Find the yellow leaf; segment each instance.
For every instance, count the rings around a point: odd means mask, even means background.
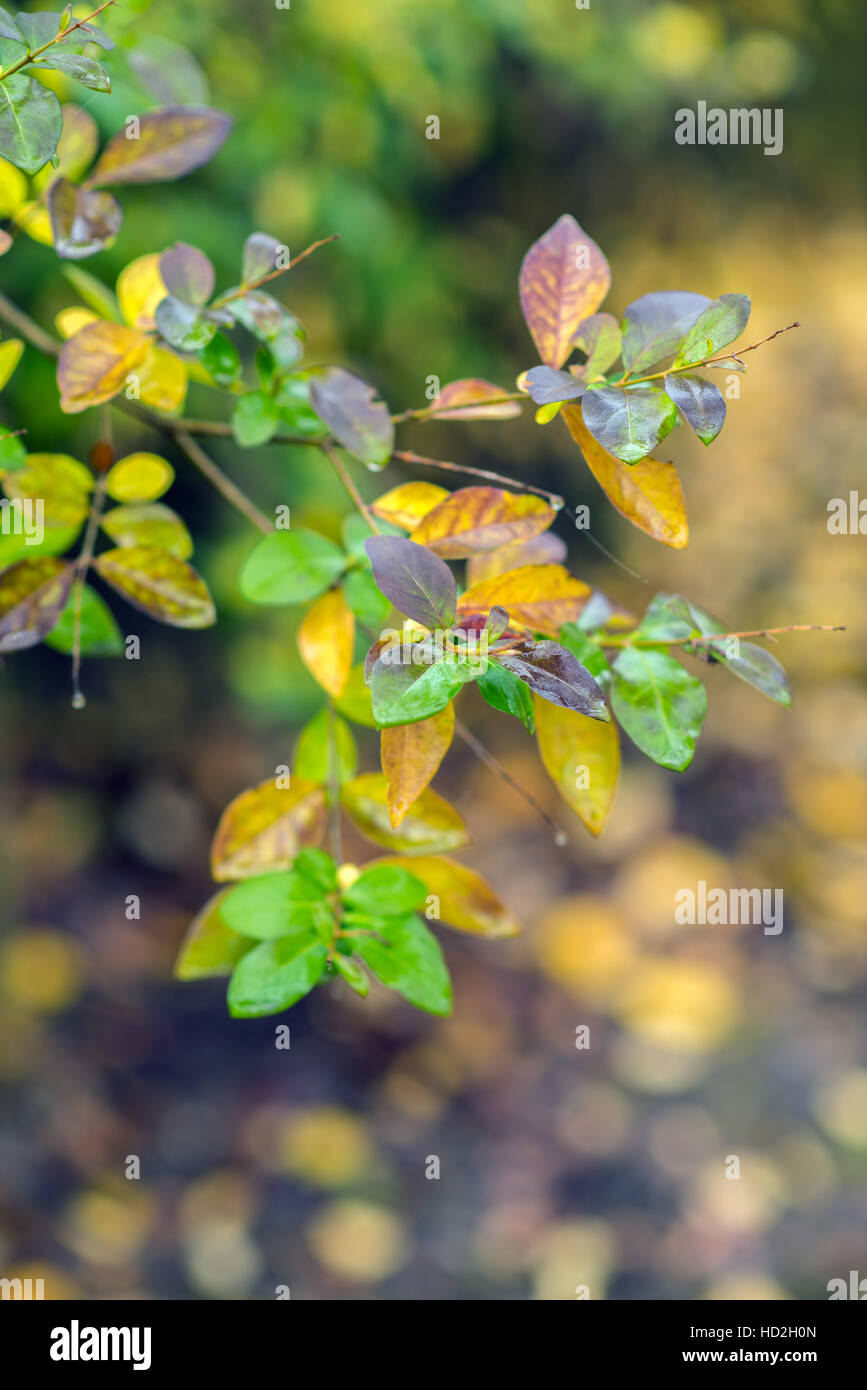
[[[168,413],[175,412],[183,405],[187,391],[188,371],[186,363],[166,348],[152,344],[139,368],[130,374],[131,382],[137,382],[138,393],[136,398],[149,407]]]
[[[298,632],[298,648],[303,661],[319,684],[334,698],[340,695],[346,683],[352,663],[355,628],[355,618],[340,589],[326,591],[307,612]]]
[[[531,247],[523,261],[520,274],[520,295],[522,311],[543,363],[558,369],[572,352],[574,335],[583,319],[594,313],[603,301],[610,285],[610,270],[605,256],[571,216],[564,215]]]
[[[75,572],[75,566],[54,557],[40,557],[33,560],[22,560],[3,571],[0,577],[0,653],[13,652],[38,644],[57,622],[66,604]]]
[[[293,776],[289,787],[280,789],[273,778],[243,792],[230,803],[220,819],[211,850],[211,868],[214,879],[219,882],[245,878],[266,872],[288,869],[302,847],[320,842],[326,827],[326,801],[324,788],[312,782]]]
[[[474,871],[445,857],[414,857],[409,865],[401,857],[386,857],[372,862],[404,867],[423,882],[431,895],[437,899],[437,913],[433,920],[439,919],[456,929],[493,939],[513,937],[521,931],[520,923],[512,915],[486,880]]]
[[[453,704],[449,703],[445,708],[429,718],[410,724],[382,729],[381,738],[381,760],[383,772],[387,779],[387,801],[392,828],[398,827],[412,806],[434,777],[453,738],[455,719]]]
[[[67,527],[82,522],[89,510],[93,476],[83,464],[69,456],[58,454],[37,453],[27,455],[25,466],[16,470],[6,472],[3,477],[3,488],[8,497],[43,501],[45,528]]]
[[[76,413],[111,399],[122,389],[129,373],[143,361],[148,352],[149,340],[143,333],[120,324],[100,320],[84,327],[62,346],[58,361],[57,378],[61,396],[61,409],[67,413]]]
[[[471,378],[451,382],[444,386],[431,407],[437,419],[500,419],[511,418],[521,413],[521,403],[505,401],[499,399],[509,394],[507,390],[483,379]],[[492,400],[499,400],[499,404],[488,404]]]
[[[556,516],[554,509],[540,497],[529,494],[519,494],[492,487],[467,487],[454,492],[426,515],[410,536],[411,541],[423,545],[444,559],[465,558],[479,552],[498,548],[505,545],[528,540],[548,528]]]
[[[109,496],[119,502],[149,502],[158,498],[171,486],[175,476],[173,468],[164,458],[148,452],[138,452],[122,458],[112,467],[107,476],[106,487]]]
[[[24,174],[17,168],[4,159],[0,159],[0,216],[7,217],[13,214],[27,198],[28,188],[28,183]]]
[[[89,324],[99,320],[99,316],[93,311],[85,307],[75,305],[62,310],[55,316],[55,325],[60,336],[65,339],[70,338],[82,328]]]
[[[341,788],[341,800],[348,814],[366,837],[386,848],[408,854],[437,853],[457,848],[470,840],[462,818],[455,808],[429,788],[422,793],[398,828],[392,827],[388,807],[388,784],[385,775],[366,772],[348,782]]]
[[[160,253],[152,253],[136,258],[120,272],[116,284],[116,289],[119,308],[125,323],[133,327],[144,330],[154,330],[154,312],[159,302],[169,294],[159,269]]]
[[[537,740],[543,764],[564,798],[592,834],[598,836],[606,823],[614,798],[619,774],[620,756],[617,727],[613,721],[606,723],[553,704],[534,695]]]
[[[13,221],[32,239],[44,245],[53,246],[54,242],[50,218],[47,210],[41,202],[29,200],[21,204],[13,213]]]
[[[449,496],[448,490],[435,484],[422,481],[418,481],[400,485],[389,491],[372,504],[371,509],[377,516],[408,531],[413,530],[432,509]]]
[[[229,975],[239,961],[256,943],[236,933],[224,921],[220,912],[221,903],[231,889],[222,889],[208,900],[190,925],[179,949],[173,971],[174,977],[180,981]]]
[[[177,627],[200,628],[212,625],[216,618],[213,602],[204,581],[190,565],[158,546],[139,545],[106,551],[96,557],[94,564],[101,577],[131,603],[155,619]]]
[[[460,598],[458,608],[461,613],[486,612],[495,605],[506,609],[512,621],[552,637],[558,636],[563,623],[577,621],[592,592],[590,586],[572,576],[559,564],[524,566],[484,580],[471,586]]]
[[[567,547],[564,541],[552,532],[545,532],[528,541],[481,553],[469,559],[466,572],[466,580],[468,587],[480,581],[508,571],[529,565],[538,565],[563,562],[567,555]]]
[[[584,424],[580,407],[566,404],[561,413],[590,470],[613,504],[626,518],[649,536],[677,549],[687,547],[689,536],[685,504],[680,480],[673,464],[648,457],[628,467],[606,451],[593,437]]]
[[[18,339],[10,339],[0,345],[0,391],[7,384],[17,366],[23,351],[23,342]]]

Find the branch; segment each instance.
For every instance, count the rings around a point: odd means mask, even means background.
[[[535,799],[502,765],[469,730],[461,721],[456,719],[454,728],[457,735],[484,764],[511,787],[540,817],[554,833],[555,844],[561,847],[568,843],[568,836],[553,820]]]
[[[212,308],[219,308],[277,278],[292,269],[319,248],[339,238],[341,234],[335,233],[313,243],[284,266],[272,271],[255,281],[240,287],[236,290],[220,297],[208,307]]]
[[[774,640],[777,635],[793,632],[814,631],[846,631],[845,625],[833,624],[800,624],[764,629],[713,634],[699,634],[677,639],[666,639],[650,640],[634,639],[629,633],[618,637],[599,633],[599,645],[606,647],[623,647],[650,648],[674,646],[706,645],[724,641],[728,639],[738,639],[756,637],[766,637]]]
[[[96,481],[82,547],[75,565],[76,572],[74,582],[73,602],[72,705],[74,709],[83,709],[87,701],[80,688],[81,654],[81,612],[86,575],[92,561],[105,497],[107,474],[101,472]]]
[[[504,484],[510,488],[515,488],[542,496],[557,511],[564,508],[564,499],[557,494],[524,482],[508,478],[491,471],[421,456],[411,451],[394,451],[392,457],[411,464],[429,467],[481,477],[489,481]]]
[[[271,521],[233,481],[220,469],[192,436],[184,429],[183,424],[173,427],[168,423],[162,427],[167,430],[197,469],[202,473],[221,495],[263,533],[268,534],[274,529]]]
[[[430,418],[434,418],[441,413],[456,412],[462,408],[458,405],[446,403],[442,405],[432,405],[428,407],[417,409],[410,409],[391,416],[392,423],[400,423],[413,420],[424,420]],[[492,406],[516,402],[525,402],[530,399],[528,392],[515,392],[484,399],[478,403],[482,406]]]
[[[670,368],[638,378],[630,379],[629,371],[618,381],[610,384],[617,386],[623,386],[628,382],[633,386],[640,383],[659,379],[668,375],[692,372],[704,367],[732,360],[740,360],[741,356],[760,347],[785,333],[801,326],[799,322],[795,322],[785,327],[777,330],[765,338],[738,351],[728,351],[718,356],[705,359],[685,366]]]
[[[105,0],[102,4],[84,18],[62,31],[58,29],[58,33],[36,50],[30,51],[24,57],[0,72],[0,82],[28,64],[37,64],[38,56],[54,45],[65,40],[71,33],[80,28],[96,17],[104,10],[115,3],[115,0]]]
[[[364,502],[353,480],[347,470],[335,447],[326,441],[319,444],[320,449],[329,459],[354,504],[374,534],[381,534],[380,529],[373,515],[368,507]]]

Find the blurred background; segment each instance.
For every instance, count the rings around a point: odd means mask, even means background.
[[[288,9],[223,0],[185,6],[122,2],[103,19],[150,85],[119,59],[113,96],[84,96],[106,135],[159,100],[210,101],[235,117],[235,131],[212,164],[180,184],[123,192],[124,226],[115,246],[84,264],[108,284],[131,258],[181,239],[202,246],[230,285],[246,234],[263,229],[293,248],[340,231],[278,291],[309,331],[308,361],[343,361],[377,384],[395,411],[423,404],[426,377],[485,376],[506,386],[536,358],[518,309],[517,274],[523,251],[563,212],[571,212],[609,255],[614,313],[650,289],[752,294],[751,342],[796,319],[802,326],[752,355],[725,432],[709,451],[680,429],[665,444],[681,470],[693,536],[681,553],[642,537],[605,502],[560,423],[429,424],[404,430],[403,447],[523,477],[590,507],[592,533],[642,578],[633,578],[561,522],[574,570],[635,611],[659,588],[684,593],[738,629],[793,623],[846,623],[846,632],[786,635],[774,649],[793,677],[791,713],[719,671],[707,671],[711,710],[693,767],[682,777],[655,767],[628,746],[617,805],[595,844],[555,794],[523,729],[466,695],[461,715],[570,833],[563,849],[523,802],[456,744],[435,784],[461,808],[475,839],[461,859],[487,875],[526,926],[514,941],[481,942],[441,929],[457,995],[453,1018],[433,1021],[382,990],[366,1002],[328,985],[282,1020],[230,1022],[221,981],[174,984],[170,966],[188,921],[212,890],[206,850],[223,805],[289,759],[298,730],[320,701],[295,652],[293,613],[252,608],[237,596],[237,571],[255,536],[181,459],[170,497],[197,537],[196,562],[215,594],[221,621],[205,633],[174,632],[115,606],[123,626],[142,635],[142,660],[85,664],[86,709],[71,710],[68,660],[42,648],[5,661],[0,679],[2,746],[0,1002],[0,1275],[45,1277],[48,1298],[272,1299],[281,1284],[301,1299],[572,1299],[579,1284],[605,1299],[825,1299],[828,1279],[867,1272],[867,1067],[864,1050],[867,752],[866,538],[827,533],[827,502],[866,487],[859,416],[867,342],[864,121],[858,106],[867,11],[831,0],[573,4],[571,0],[297,1]],[[336,535],[346,502],[312,451],[221,447],[213,453],[265,509],[289,501],[294,522]],[[29,348],[1,403],[4,424],[28,428],[28,447],[87,457],[95,422],[58,413],[52,366]],[[783,888],[785,930],[675,926],[674,893],[697,882]],[[698,103],[783,108],[784,148],[676,146],[673,112]],[[45,326],[76,297],[50,249],[22,237],[0,264],[1,286]],[[157,436],[117,419],[120,448],[161,448]],[[368,499],[406,477],[357,477]],[[377,767],[377,736],[359,729],[364,767]],[[274,1022],[291,1023],[291,1049],[274,1049]],[[361,862],[377,849],[350,835],[348,857]],[[125,920],[124,898],[141,896],[141,921]],[[576,1051],[575,1028],[587,1024],[592,1047]],[[141,1179],[126,1179],[127,1156],[140,1156]],[[440,140],[424,138],[428,116],[440,117]],[[223,405],[193,394],[191,414]],[[740,1157],[740,1180],[724,1176],[729,1155]]]

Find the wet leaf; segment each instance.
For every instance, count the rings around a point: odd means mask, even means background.
[[[539,751],[544,767],[567,803],[591,833],[598,836],[604,827],[612,808],[619,775],[620,755],[617,727],[613,722],[605,723],[537,698],[535,702]]]
[[[403,538],[387,536],[372,536],[365,541],[365,550],[371,562],[376,584],[402,614],[425,627],[433,629],[450,627],[456,613],[456,586],[454,578],[445,562],[425,547]]]
[[[457,419],[468,420],[513,418],[521,414],[521,403],[516,401],[504,401],[500,398],[510,394],[508,390],[482,379],[472,378],[450,382],[442,388],[437,398],[431,404],[436,419]],[[489,404],[491,400],[499,400],[499,404]]]
[[[724,425],[726,414],[726,402],[717,387],[694,374],[666,375],[664,381],[666,393],[681,411],[702,442],[707,446],[716,438]]]
[[[460,613],[487,612],[495,605],[504,607],[509,613],[511,621],[546,635],[556,636],[564,622],[576,621],[592,592],[588,585],[570,575],[562,565],[525,565],[473,585],[460,597]]]
[[[408,854],[439,853],[457,848],[469,842],[469,836],[462,818],[452,806],[429,788],[421,794],[397,828],[392,827],[388,804],[388,781],[382,773],[364,773],[345,784],[341,794],[342,804],[360,831],[375,843],[390,849]]]
[[[610,283],[610,270],[606,259],[598,246],[586,234],[571,215],[563,215],[527,252],[520,271],[520,297],[523,314],[543,362],[558,369],[571,353],[573,336],[581,323],[598,308],[606,296]]]
[[[199,306],[184,301],[170,294],[157,306],[154,317],[157,329],[166,342],[181,351],[195,352],[205,348],[217,331],[217,324],[203,313]]]
[[[384,985],[395,990],[417,1007],[439,1016],[447,1016],[452,1010],[451,984],[440,946],[433,935],[414,913],[405,918],[388,920],[380,932],[381,940],[372,935],[358,935],[353,938],[359,953],[374,974]]]
[[[54,155],[62,129],[62,117],[60,104],[55,94],[31,76],[16,72],[6,77],[0,85],[0,148],[5,159],[18,168],[31,175],[37,173]]]
[[[242,957],[254,948],[254,942],[232,931],[221,915],[222,904],[230,890],[222,889],[208,900],[190,925],[179,950],[173,972],[175,978],[184,981],[229,975]]]
[[[494,708],[519,719],[532,736],[535,729],[535,722],[532,696],[528,685],[515,674],[493,660],[488,663],[487,669],[478,679],[479,690],[486,702]]]
[[[450,497],[448,490],[432,483],[418,481],[400,485],[386,493],[370,506],[370,510],[377,516],[407,531],[411,531],[440,503]]]
[[[612,709],[618,721],[636,745],[659,765],[683,772],[691,762],[707,709],[707,695],[703,684],[694,678],[670,655],[654,650],[625,647],[612,665],[614,676],[610,696]]]
[[[504,668],[526,683],[534,693],[546,700],[595,719],[606,720],[610,717],[602,690],[594,679],[568,650],[555,642],[547,640],[523,644],[517,651],[499,653],[496,660]]]
[[[340,589],[331,589],[318,598],[304,618],[298,632],[298,647],[302,660],[316,680],[332,698],[341,695],[351,668],[355,633],[355,618]]]
[[[226,114],[206,108],[173,106],[146,113],[136,118],[137,127],[130,122],[107,143],[87,183],[93,187],[172,180],[183,176],[208,161],[222,145],[233,124]]]
[[[99,575],[128,601],[155,619],[173,626],[188,628],[210,627],[216,620],[214,605],[205,583],[193,568],[167,551],[153,545],[138,545],[106,551],[97,556],[94,563]]]
[[[417,657],[416,662],[397,660],[398,652],[385,652],[373,664],[370,679],[373,713],[378,725],[383,728],[414,723],[431,718],[445,708],[465,684],[477,678],[486,663],[482,660],[450,657],[436,661],[431,650],[432,645],[429,640],[415,645],[411,650]]]
[[[51,186],[47,195],[47,207],[50,218],[54,245],[58,255],[71,259],[81,259],[94,254],[107,245],[119,230],[122,220],[122,210],[112,195],[104,192],[81,189],[64,178],[57,178]]]
[[[588,467],[615,507],[630,521],[650,536],[674,548],[681,549],[687,545],[689,536],[684,499],[678,474],[671,463],[648,458],[630,467],[626,466],[603,448],[593,437],[582,420],[580,408],[566,406],[562,413],[571,435],[580,448]]]
[[[120,547],[155,546],[166,550],[181,560],[187,559],[193,554],[193,543],[192,538],[184,522],[173,510],[160,503],[122,506],[106,512],[102,518],[102,526],[115,545]]]
[[[242,283],[251,284],[260,280],[274,271],[277,267],[277,260],[281,253],[286,251],[286,247],[276,239],[264,233],[254,233],[246,239],[243,250],[242,269]]]
[[[89,89],[102,92],[111,92],[111,80],[107,71],[100,63],[93,59],[79,54],[67,53],[53,49],[38,57],[34,66],[58,71]]]
[[[277,605],[300,603],[315,598],[334,583],[346,567],[346,556],[331,542],[310,530],[276,531],[266,536],[254,547],[244,564],[239,581],[242,594],[252,602]]]
[[[519,494],[492,487],[469,487],[457,490],[441,502],[425,516],[410,537],[411,541],[426,548],[445,559],[465,558],[480,551],[496,549],[508,544],[525,542],[549,527],[557,514],[542,498],[529,494]]]
[[[675,353],[688,330],[711,301],[705,296],[687,292],[670,291],[647,294],[630,305],[625,312],[622,328],[623,334],[622,356],[624,365],[633,376],[650,371],[661,361]]]
[[[57,622],[68,598],[75,572],[74,566],[55,557],[44,556],[37,559],[19,561],[0,575],[0,653],[15,652],[38,644]]]
[[[324,973],[328,954],[327,948],[312,931],[264,942],[245,955],[235,968],[229,983],[227,998],[230,1015],[237,1018],[260,1017],[284,1011],[309,992],[318,982]]]
[[[230,803],[223,813],[215,835],[211,851],[211,874],[217,882],[246,878],[270,871],[290,868],[301,848],[320,841],[326,828],[326,803],[323,787],[294,775],[288,788],[278,788],[273,777],[243,792]]]
[[[112,399],[123,387],[129,374],[144,360],[149,347],[149,340],[142,332],[117,323],[98,321],[87,325],[63,344],[58,358],[57,381],[61,396],[61,409],[67,413],[75,413]]]
[[[383,729],[381,740],[381,757],[382,769],[387,781],[387,801],[392,827],[399,826],[412,806],[434,777],[452,741],[455,721],[453,704],[449,703],[440,712],[425,720],[406,725]]]
[[[698,363],[732,343],[742,334],[749,320],[751,309],[750,296],[742,294],[725,294],[712,302],[701,312],[678,347],[675,366],[686,366]]]
[[[676,411],[673,400],[658,387],[644,386],[628,391],[613,387],[592,388],[584,396],[581,409],[584,422],[591,434],[607,451],[625,463],[634,464],[645,458],[670,431],[676,422]]]
[[[313,932],[327,940],[334,933],[334,909],[326,902],[324,889],[306,874],[293,871],[280,871],[249,878],[232,888],[222,904],[221,914],[230,927],[239,934],[262,940],[267,940],[290,934]]]
[[[423,882],[429,894],[437,899],[438,916],[445,923],[456,929],[491,939],[509,938],[519,934],[521,927],[485,879],[474,871],[445,857],[425,856],[412,858],[411,873]],[[383,859],[374,862],[400,864],[399,860]]]
[[[382,468],[391,456],[394,440],[394,428],[387,406],[376,398],[376,393],[366,382],[341,368],[333,367],[320,370],[310,378],[310,397],[314,410],[329,427],[340,444],[367,466],[374,469]]]
[[[370,865],[366,866],[343,893],[342,900],[346,913],[367,915],[373,918],[385,919],[404,916],[423,907],[426,894],[424,883],[401,863],[376,861]]]

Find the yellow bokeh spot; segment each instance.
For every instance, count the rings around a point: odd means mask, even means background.
[[[408,1252],[402,1223],[393,1213],[382,1207],[363,1201],[346,1199],[333,1202],[318,1213],[309,1224],[307,1230],[308,1243],[319,1262],[332,1273],[350,1281],[361,1283],[377,1283],[393,1275],[405,1262]]]
[[[814,1104],[815,1113],[820,1124],[833,1139],[845,1145],[859,1149],[867,1149],[867,1069],[852,1069],[837,1078],[819,1091]]]
[[[635,957],[632,943],[620,917],[604,899],[587,896],[571,897],[557,904],[542,918],[535,939],[540,965],[543,972],[572,994],[598,1004],[608,1003],[618,994],[632,968]]]
[[[147,452],[140,452],[129,455],[118,461],[108,473],[106,485],[109,496],[119,502],[148,502],[159,498],[171,485],[175,477],[173,467],[163,458]]]
[[[680,4],[664,4],[655,7],[636,24],[633,41],[637,52],[647,68],[667,78],[680,78],[697,72],[709,59],[717,42],[716,27],[709,16],[691,7]]]
[[[374,1151],[363,1121],[349,1112],[335,1107],[322,1105],[299,1112],[290,1118],[279,1138],[282,1170],[317,1187],[339,1187],[356,1180],[368,1173],[374,1161]]]
[[[702,1052],[713,1049],[725,1038],[738,1018],[739,1008],[736,990],[719,969],[697,961],[666,959],[646,963],[625,992],[618,1011],[625,1027],[639,1039],[677,1051]]]
[[[78,1194],[68,1206],[58,1233],[60,1240],[84,1261],[113,1268],[126,1265],[139,1255],[149,1235],[153,1216],[153,1202],[147,1193],[141,1190],[141,1185],[121,1179],[107,1179],[104,1186]]]
[[[84,958],[81,948],[73,938],[47,928],[21,932],[6,943],[0,955],[0,984],[4,994],[20,1007],[33,1012],[55,1012],[67,1007],[78,995],[84,974]]]

